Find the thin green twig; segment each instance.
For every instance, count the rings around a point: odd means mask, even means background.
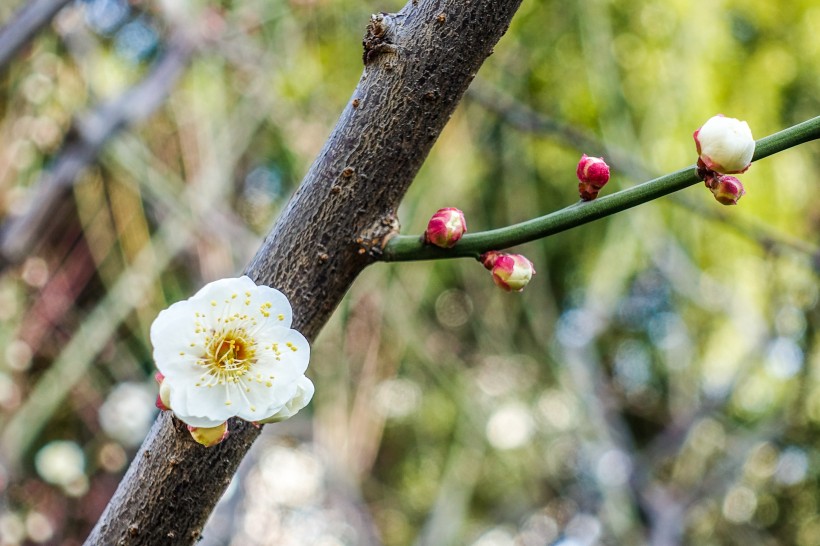
[[[410,261],[467,257],[477,258],[486,251],[504,249],[546,237],[596,220],[664,196],[700,182],[694,165],[590,202],[579,202],[544,216],[502,228],[465,235],[454,248],[445,249],[423,244],[420,236],[396,236],[387,243],[380,259],[387,262]],[[806,142],[820,138],[820,115],[757,141],[753,162]]]

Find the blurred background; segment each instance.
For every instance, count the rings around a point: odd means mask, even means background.
[[[201,545],[461,545],[486,546],[671,544],[820,545],[820,355],[818,295],[820,204],[820,144],[810,143],[757,163],[741,178],[748,192],[737,207],[723,208],[702,185],[522,248],[539,272],[524,294],[501,293],[481,266],[472,260],[374,265],[362,274],[316,342],[308,374],[318,387],[312,405],[290,421],[266,428],[206,528]],[[149,327],[158,311],[209,281],[240,274],[324,142],[361,75],[361,38],[371,12],[400,10],[402,0],[74,0],[45,22],[23,48],[0,63],[0,545],[81,543],[99,516],[156,415]],[[757,139],[820,113],[820,8],[816,1],[525,0],[509,31],[484,66],[423,167],[399,213],[404,233],[421,233],[434,210],[447,205],[464,209],[471,231],[494,228],[554,211],[577,201],[576,164],[581,153],[605,156],[615,174],[604,194],[695,163],[692,132],[716,112],[747,120]],[[0,6],[0,22],[7,25],[26,1],[6,0]]]

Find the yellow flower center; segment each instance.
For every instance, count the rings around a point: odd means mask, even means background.
[[[205,376],[210,376],[209,384],[216,384],[237,383],[250,369],[255,362],[256,344],[254,339],[241,327],[227,330],[213,332],[205,337],[205,354],[198,360],[198,364],[206,368]]]
[[[200,352],[195,363],[204,369],[194,386],[198,387],[235,386],[239,389],[227,388],[224,404],[228,406],[233,404],[232,396],[237,393],[249,403],[247,393],[251,393],[251,387],[254,382],[271,389],[274,385],[274,375],[270,373],[264,375],[257,370],[253,373],[258,360],[256,351],[272,351],[277,361],[281,360],[282,353],[278,348],[278,343],[265,344],[266,340],[258,340],[253,333],[258,327],[257,317],[241,312],[227,313],[211,318],[206,317],[205,313],[199,311],[194,313],[195,333],[204,337],[201,342],[191,342],[190,347]],[[264,320],[271,316],[272,302],[263,302],[258,309]],[[249,307],[252,302],[250,292],[245,292],[244,306]],[[225,300],[226,305],[239,298],[239,294],[235,293]],[[298,348],[288,341],[285,345],[293,352]],[[284,314],[278,314],[276,319],[284,322]],[[219,305],[216,300],[211,300],[211,308]],[[248,405],[251,412],[258,411],[253,405]]]

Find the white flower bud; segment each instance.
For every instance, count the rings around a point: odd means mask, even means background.
[[[693,135],[700,158],[707,168],[721,174],[733,174],[745,172],[751,164],[755,148],[755,142],[748,124],[744,121],[719,115],[711,118],[700,128]]]

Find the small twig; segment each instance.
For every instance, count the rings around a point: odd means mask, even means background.
[[[602,141],[593,134],[539,112],[480,82],[474,82],[466,97],[499,117],[509,126],[519,131],[543,137],[553,138],[559,143],[591,155],[603,155],[610,166],[621,175],[635,179],[650,179],[658,176],[625,150]],[[671,203],[712,221],[719,222],[735,230],[741,235],[750,239],[766,251],[789,252],[808,257],[811,269],[820,274],[820,249],[808,243],[778,232],[765,224],[737,215],[732,215],[724,208],[711,206],[705,207],[679,194],[672,197]]]
[[[503,249],[546,237],[622,211],[672,193],[700,182],[693,166],[678,171],[589,202],[580,202],[541,217],[503,228],[465,235],[456,246],[448,250],[423,244],[419,236],[396,236],[387,243],[380,259],[388,262],[470,257],[476,258],[486,251]],[[820,115],[757,141],[754,159],[756,161],[806,142],[820,138]]]
[[[72,0],[35,0],[18,11],[0,30],[0,72],[4,69],[18,51],[28,44],[41,29],[46,26],[63,7]]]

